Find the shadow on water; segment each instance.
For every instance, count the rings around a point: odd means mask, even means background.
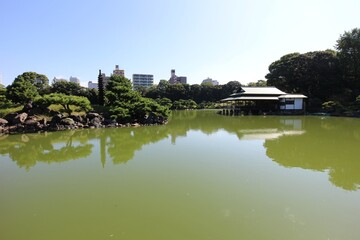
[[[177,138],[186,137],[189,131],[200,131],[205,134],[210,135],[219,131],[225,131],[232,135],[236,135],[239,140],[262,140],[267,156],[280,165],[289,168],[295,167],[312,170],[328,172],[330,181],[335,185],[347,190],[358,190],[360,183],[360,124],[360,119],[336,118],[329,118],[294,116],[283,117],[277,116],[256,116],[234,117],[218,115],[213,111],[174,111],[168,125],[131,128],[93,129],[77,131],[70,131],[41,134],[30,134],[7,136],[2,136],[0,140],[0,154],[9,156],[19,166],[28,170],[39,162],[49,163],[54,162],[62,162],[89,157],[99,147],[99,157],[103,168],[108,160],[116,164],[125,163],[134,158],[136,151],[140,151],[143,146],[155,143],[167,138],[171,139],[172,144],[176,145]]]

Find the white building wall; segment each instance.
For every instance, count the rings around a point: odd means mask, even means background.
[[[279,102],[284,103],[292,101],[295,103],[291,104],[288,104],[280,105],[280,109],[283,110],[303,110],[303,99],[301,98],[297,99],[299,98],[283,98],[279,100],[281,101]]]

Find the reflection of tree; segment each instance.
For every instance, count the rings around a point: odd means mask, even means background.
[[[55,162],[62,162],[85,157],[91,154],[92,145],[87,143],[88,136],[83,131],[65,131],[63,132],[58,132],[38,134],[26,134],[9,136],[5,141],[0,141],[0,154],[8,154],[11,159],[16,162],[18,166],[28,169],[40,162],[50,163]],[[74,143],[75,141],[80,143]],[[56,143],[57,147],[54,146]]]
[[[142,146],[148,144],[156,142],[167,137],[168,135],[166,126],[149,126],[147,127],[132,128],[114,129],[106,129],[103,134],[105,134],[109,139],[108,148],[108,152],[114,163],[124,163],[130,160],[134,157],[135,151],[141,150]]]
[[[281,165],[287,167],[298,167],[320,171],[328,171],[331,183],[348,190],[356,190],[360,184],[360,161],[358,161],[360,153],[360,122],[356,119],[334,118],[325,119],[306,117],[253,116],[237,117],[221,116],[212,111],[174,111],[168,125],[131,128],[92,129],[77,131],[66,131],[42,134],[37,134],[2,136],[0,143],[0,154],[7,155],[21,167],[29,169],[40,161],[46,163],[67,161],[91,155],[93,145],[89,144],[89,140],[99,141],[101,163],[104,167],[107,156],[115,163],[124,163],[132,159],[136,151],[141,150],[144,145],[154,143],[170,136],[174,144],[177,137],[185,136],[191,130],[200,131],[208,135],[222,130],[235,135],[240,139],[265,139],[264,147],[268,156]]]
[[[264,145],[266,147],[268,156],[281,165],[287,167],[302,167],[300,168],[322,171],[328,170],[331,182],[335,185],[347,190],[356,190],[360,185],[360,163],[359,159],[360,153],[360,124],[352,119],[335,118],[327,119],[314,118],[310,119],[308,117],[307,121],[305,134],[297,136],[284,136],[274,140],[267,140]]]

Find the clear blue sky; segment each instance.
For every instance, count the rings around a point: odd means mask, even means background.
[[[83,86],[89,81],[96,81],[99,68],[109,76],[117,63],[124,70],[126,77],[131,78],[134,73],[153,73],[156,84],[161,79],[169,79],[171,69],[176,69],[177,76],[187,76],[189,84],[201,83],[203,79],[210,77],[224,84],[235,79],[243,84],[264,78],[271,63],[287,53],[333,49],[340,35],[360,25],[359,11],[360,7],[360,0],[198,0],[93,0],[89,1],[77,0],[0,0],[0,81],[5,85],[11,84],[15,77],[27,71],[33,71],[44,74],[51,80],[55,77],[62,77],[67,79],[71,76],[79,77]]]

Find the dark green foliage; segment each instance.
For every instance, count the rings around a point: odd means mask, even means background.
[[[190,99],[186,100],[181,99],[179,100],[174,102],[172,106],[172,109],[177,110],[193,109],[197,109],[198,106],[197,106],[196,102]]]
[[[48,95],[44,95],[43,97],[39,97],[35,99],[34,103],[44,108],[48,107],[52,104],[58,104],[62,106],[66,112],[70,114],[72,111],[70,107],[70,106],[74,106],[77,107],[76,111],[87,111],[91,110],[91,106],[90,102],[87,98],[79,96],[71,96],[59,93],[53,93]]]
[[[99,97],[98,101],[99,105],[103,106],[104,105],[105,97],[104,88],[104,84],[103,80],[104,81],[103,77],[101,73],[101,70],[99,70],[98,81],[98,99]]]
[[[130,81],[124,77],[115,75],[110,77],[109,82],[106,87],[105,96],[105,104],[110,108],[111,117],[119,122],[124,123],[133,122],[146,123],[149,117],[158,119],[160,118],[166,120],[170,114],[169,108],[165,106],[162,106],[152,99],[142,97],[139,92],[132,90],[132,86]]]
[[[237,81],[231,81],[226,84],[222,86],[222,98],[226,98],[227,97],[233,93],[237,92],[240,88],[241,87],[241,83]]]
[[[82,87],[77,83],[67,81],[63,80],[65,81],[58,81],[53,83],[50,88],[50,92],[53,93],[59,93],[67,95],[71,95],[80,96],[84,95],[85,89],[86,88]]]
[[[14,103],[24,104],[35,99],[39,94],[36,87],[29,81],[25,80],[21,78],[17,78],[11,85],[7,86],[6,91],[6,98]]]
[[[20,75],[15,78],[14,82],[19,81],[27,81],[34,85],[36,88],[39,94],[42,95],[45,91],[46,93],[48,86],[49,88],[49,81],[47,77],[45,75],[36,73],[37,72],[24,72],[24,73]]]
[[[159,84],[148,89],[144,96],[155,99],[160,98],[168,98],[173,102],[181,99],[186,100],[190,99],[195,101],[196,103],[207,102],[216,102],[222,99],[227,97],[231,94],[235,92],[241,87],[240,83],[236,81],[232,81],[224,85],[214,86],[210,84],[201,84],[203,85],[195,84],[191,85],[187,84],[170,84],[165,80],[161,80]]]
[[[156,101],[156,102],[162,106],[164,106],[168,108],[171,108],[172,106],[172,101],[170,99],[166,98],[158,98],[154,100]]]
[[[92,104],[99,104],[99,102],[98,89],[90,89],[86,88],[85,91],[84,91],[82,96],[86,97],[91,103]]]
[[[332,98],[336,95],[340,95],[343,91],[341,80],[341,71],[338,58],[335,51],[328,50],[326,51],[309,52],[304,54],[294,53],[285,55],[278,60],[272,63],[269,67],[269,72],[266,76],[268,85],[277,87],[283,91],[290,93],[301,93],[306,95],[310,98],[319,98],[322,102]]]
[[[339,57],[340,61],[343,72],[344,82],[345,87],[350,90],[350,94],[351,94],[350,98],[356,98],[360,93],[360,28],[355,28],[350,31],[346,31],[337,41],[336,46],[337,51],[338,49]]]
[[[249,87],[266,87],[267,85],[267,81],[265,80],[259,80],[256,82],[251,82],[246,85]]]
[[[6,98],[14,103],[18,103],[23,104],[33,100],[40,94],[43,94],[47,92],[49,87],[48,83],[48,79],[45,75],[34,72],[24,72],[24,73],[16,77],[14,81],[11,85],[7,86],[6,94]]]
[[[4,106],[10,103],[10,102],[6,97],[6,88],[2,85],[0,83],[0,107],[3,106]]]
[[[327,101],[329,102],[324,102],[322,105],[323,110],[329,113],[340,113],[344,111],[344,107],[337,101]]]
[[[97,89],[89,89],[81,86],[77,83],[67,81],[63,80],[65,81],[58,81],[53,83],[50,87],[50,93],[59,93],[67,95],[80,96],[88,98],[88,99],[91,103],[92,104],[98,104],[98,93]]]

